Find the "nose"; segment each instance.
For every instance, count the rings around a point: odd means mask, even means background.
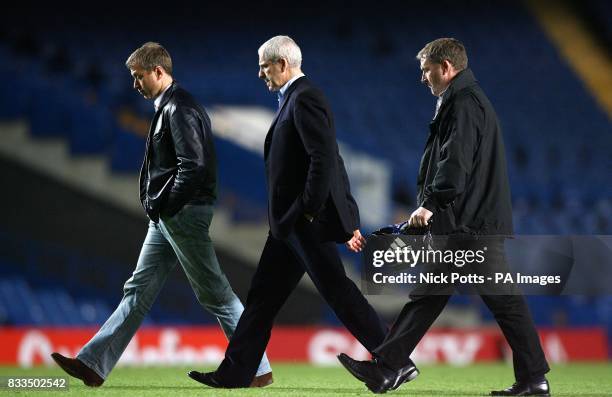
[[[265,77],[265,75],[262,69],[259,69],[258,76],[260,79],[264,79]]]
[[[421,83],[423,84],[427,84],[427,80],[425,74],[426,73],[422,73],[421,79]]]
[[[137,90],[139,89],[139,85],[137,80],[134,80],[133,83],[133,88]]]

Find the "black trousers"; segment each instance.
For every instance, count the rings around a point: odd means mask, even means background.
[[[316,220],[312,223],[300,219],[294,229],[287,239],[280,240],[269,235],[264,248],[247,297],[245,308],[227,348],[225,358],[216,371],[216,378],[225,386],[242,387],[248,386],[252,381],[269,340],[275,317],[304,274],[308,274],[321,295],[331,307],[340,320],[365,348],[371,351],[383,342],[387,329],[371,306],[354,283],[347,277],[335,242],[320,242],[321,226]]]
[[[534,323],[524,296],[514,286],[495,288],[487,284],[477,291],[482,299],[494,316],[512,350],[515,377],[517,381],[528,381],[543,376],[549,369]],[[382,344],[373,351],[373,355],[392,368],[398,369],[410,363],[409,358],[416,346],[445,307],[450,298],[451,291],[445,286],[436,291],[431,290],[426,294],[411,295],[411,301],[404,306]],[[484,243],[476,241],[453,241],[446,248],[459,249],[473,249],[482,248],[482,244],[486,244],[488,249],[488,259],[476,273],[488,275],[495,271],[507,270],[502,239],[498,241],[488,240]],[[470,271],[462,268],[462,272]]]

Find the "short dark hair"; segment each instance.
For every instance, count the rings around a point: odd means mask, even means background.
[[[133,52],[126,61],[125,64],[128,69],[132,69],[135,67],[139,67],[143,68],[147,71],[152,71],[157,66],[161,66],[167,74],[172,75],[172,61],[170,55],[164,47],[158,43],[154,42],[147,42]]]
[[[440,38],[426,44],[418,53],[416,57],[419,61],[424,58],[436,63],[441,63],[445,60],[447,60],[459,71],[467,68],[468,62],[467,54],[464,45],[459,40],[452,38]]]

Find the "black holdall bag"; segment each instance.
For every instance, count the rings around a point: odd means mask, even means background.
[[[436,236],[435,241],[431,233],[431,222],[427,227],[419,228],[410,227],[407,222],[386,226],[368,235],[363,257],[362,280],[362,292],[371,295],[389,294],[398,295],[427,294],[429,289],[441,287],[445,290],[449,289],[444,284],[433,286],[421,282],[424,278],[418,274],[423,272],[437,274],[442,271],[440,262],[431,253],[437,247],[445,246],[446,236]]]

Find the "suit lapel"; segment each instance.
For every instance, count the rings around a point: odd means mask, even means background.
[[[288,101],[289,98],[298,86],[306,81],[306,78],[303,76],[293,82],[285,94],[277,112],[274,117],[265,139],[264,148],[264,159],[266,159],[268,154],[272,139],[273,133],[277,123],[279,117]]]
[[[285,95],[282,102],[279,107],[278,111],[277,111],[269,129],[265,139],[264,152],[264,158],[267,158],[267,153],[268,153],[272,138],[274,129],[277,123],[279,117],[284,107],[288,100],[289,95]]]

